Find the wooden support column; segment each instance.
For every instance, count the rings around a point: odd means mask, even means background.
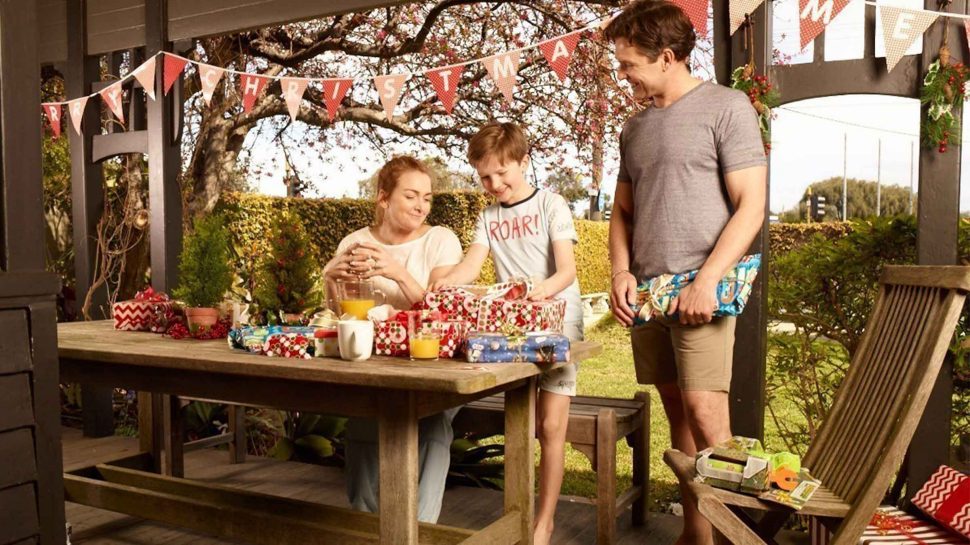
[[[44,212],[41,167],[37,0],[0,0],[0,156],[0,327],[4,332],[0,342],[0,451],[6,454],[4,470],[0,470],[0,510],[4,524],[0,524],[0,543],[39,543],[43,545],[63,544],[66,540],[61,456],[55,297],[59,289],[58,277],[45,271]]]
[[[732,384],[730,395],[731,424],[733,433],[752,437],[763,438],[764,429],[765,385],[765,374],[767,351],[767,283],[764,275],[760,275],[754,286],[745,311],[737,320]],[[745,35],[743,27],[730,37],[728,0],[714,0],[714,29],[715,73],[719,84],[729,85],[732,71],[746,62],[747,58],[744,39]],[[769,72],[771,59],[771,2],[764,2],[753,15],[755,23],[753,29],[755,40],[754,60],[760,73]],[[761,232],[748,253],[761,253],[764,271],[770,258],[769,251],[768,218],[769,214],[768,201],[766,197],[765,219]]]
[[[959,147],[954,146],[949,152],[940,154],[935,148],[921,146],[919,163],[917,255],[917,263],[921,265],[952,265],[958,263],[957,236],[958,232],[961,156]],[[952,417],[951,402],[953,387],[951,357],[946,358],[919,425],[913,437],[908,455],[906,496],[911,497],[939,465],[949,463],[950,449],[950,422]],[[924,34],[921,67],[918,77],[922,78],[929,66],[937,58],[943,30],[938,21]],[[958,19],[940,18],[948,26],[952,62],[966,62],[964,48],[959,46],[963,31],[962,21]],[[955,13],[967,13],[967,0],[954,0],[948,11]],[[936,0],[926,0],[924,9],[939,10]]]
[[[150,241],[152,285],[155,290],[170,291],[177,286],[178,261],[182,242],[182,202],[178,179],[180,164],[180,143],[182,109],[181,94],[182,78],[177,79],[169,96],[163,95],[163,59],[159,58],[156,64],[156,100],[148,100],[147,109],[150,228]],[[146,40],[146,56],[151,56],[161,51],[172,51],[172,45],[168,39],[167,24],[167,0],[147,0],[145,4]]]

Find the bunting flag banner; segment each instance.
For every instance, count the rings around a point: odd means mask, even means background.
[[[219,82],[224,74],[225,70],[208,64],[199,63],[198,68],[203,97],[207,105],[210,105],[213,94],[216,86]]]
[[[62,105],[58,103],[44,103],[42,106],[52,130],[54,140],[60,137],[61,131],[61,123]]]
[[[112,112],[119,120],[122,124],[125,122],[123,104],[123,94],[122,81],[119,81],[101,90],[99,94]]]
[[[512,103],[514,101],[513,92],[515,86],[520,57],[520,51],[516,50],[495,55],[486,58],[481,61],[485,67],[489,75],[503,94],[508,102]]]
[[[265,88],[269,81],[268,77],[254,74],[244,73],[240,73],[240,89],[243,99],[243,112],[248,113],[252,108],[256,100]]]
[[[824,31],[825,27],[849,4],[850,0],[799,0],[800,35],[801,43],[801,49],[803,49]]]
[[[733,35],[740,27],[744,23],[746,15],[753,13],[761,4],[764,0],[729,0],[730,26],[730,34]]]
[[[702,38],[707,36],[708,14],[710,0],[671,0],[669,1],[682,9],[688,17],[692,24],[698,37]]]
[[[323,84],[324,98],[328,113],[329,119],[332,122],[341,103],[353,84],[353,79],[346,78],[344,79],[327,79],[323,80]]]
[[[561,82],[565,81],[568,69],[572,56],[581,36],[584,31],[580,30],[555,38],[541,42],[538,46],[549,64],[558,76]]]
[[[156,57],[153,56],[144,62],[137,68],[133,71],[133,75],[142,87],[147,95],[154,101],[155,95],[154,90],[155,86],[156,66]]]
[[[442,103],[447,113],[451,114],[456,98],[457,86],[465,65],[451,65],[424,72],[430,81],[439,99]]]
[[[85,96],[80,98],[68,101],[68,109],[70,113],[72,124],[76,132],[80,137],[81,133],[81,125],[85,107],[90,96]]]
[[[288,108],[291,120],[296,121],[302,101],[303,95],[308,84],[308,80],[301,78],[293,78],[285,77],[281,79],[282,96]]]
[[[919,11],[883,5],[879,6],[882,24],[886,55],[887,71],[891,72],[900,59],[904,56],[907,49],[937,18],[937,14],[933,12]]]
[[[170,92],[171,88],[175,82],[182,73],[189,62],[188,60],[168,53],[164,53],[163,66],[163,91],[166,96]]]
[[[385,111],[387,121],[392,122],[394,110],[400,99],[403,87],[408,78],[408,74],[393,74],[391,75],[381,75],[374,78],[375,85],[378,92],[381,103]]]

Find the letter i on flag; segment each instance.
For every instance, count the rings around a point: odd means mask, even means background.
[[[323,84],[324,98],[328,113],[329,119],[332,122],[341,103],[353,84],[354,79],[327,79],[323,80]]]
[[[44,103],[42,106],[51,127],[54,139],[60,138],[61,130],[61,120],[62,106],[58,103]]]
[[[519,63],[520,51],[512,51],[491,56],[481,60],[489,75],[505,97],[508,102],[514,102],[513,94]]]
[[[388,122],[392,121],[395,108],[399,101],[401,96],[404,83],[408,79],[408,75],[404,74],[379,75],[374,78],[375,84]]]
[[[563,83],[565,81],[571,58],[582,34],[583,30],[579,30],[568,34],[547,40],[539,43],[539,47],[547,61]]]
[[[243,73],[240,76],[240,87],[243,98],[243,109],[244,113],[248,113],[252,108],[256,100],[262,92],[267,84],[269,78],[253,74]]]
[[[447,113],[451,114],[456,98],[457,86],[464,68],[464,65],[452,65],[428,71],[424,73],[429,79],[439,99],[442,103]]]

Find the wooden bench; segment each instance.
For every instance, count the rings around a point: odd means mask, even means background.
[[[597,505],[597,545],[612,545],[615,541],[616,517],[632,504],[632,519],[635,526],[646,524],[649,477],[649,436],[650,402],[647,392],[638,392],[633,399],[576,396],[571,402],[566,440],[589,459],[597,477],[597,494],[594,500],[578,499]],[[456,436],[467,434],[501,434],[504,427],[503,400],[502,396],[493,396],[467,404],[458,413],[453,424]],[[624,438],[633,449],[633,485],[618,498],[616,488],[616,442]]]

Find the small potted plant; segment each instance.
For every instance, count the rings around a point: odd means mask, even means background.
[[[288,324],[302,323],[306,311],[317,306],[319,301],[318,278],[318,264],[309,251],[310,239],[299,218],[288,212],[278,215],[272,224],[269,236],[270,250],[261,263],[257,272],[254,298],[260,308],[267,310],[271,321],[278,320]]]
[[[230,289],[233,277],[230,261],[229,241],[223,218],[218,215],[199,218],[195,223],[195,231],[186,237],[181,254],[179,276],[179,286],[173,293],[177,299],[182,300],[186,305],[185,313],[190,329],[194,331],[201,326],[210,327],[216,323],[219,317],[219,311],[214,307],[222,302],[226,292]]]

